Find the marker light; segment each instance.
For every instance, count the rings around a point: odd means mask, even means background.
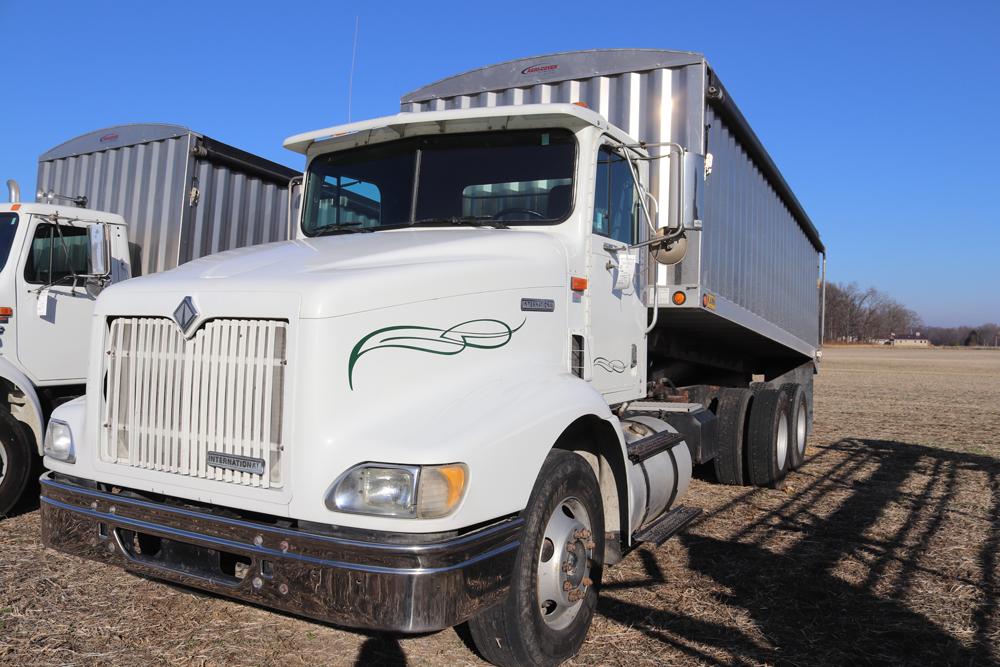
[[[578,277],[571,277],[571,287],[572,291],[585,291],[588,286],[588,281],[586,278]]]
[[[684,304],[686,301],[686,294],[682,291],[675,291],[672,296],[672,301],[674,304],[679,306]]]

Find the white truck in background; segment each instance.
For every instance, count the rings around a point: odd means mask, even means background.
[[[284,144],[307,158],[297,240],[222,253],[104,290],[96,306],[86,395],[59,407],[48,424],[42,496],[42,535],[50,547],[152,576],[338,624],[377,630],[424,632],[466,622],[483,657],[499,665],[553,665],[572,656],[587,636],[603,571],[641,543],[660,544],[695,518],[699,510],[681,505],[695,464],[712,463],[721,483],[771,485],[804,461],[821,324],[823,247],[810,220],[702,55],[645,49],[561,53],[495,65],[440,81],[404,97],[400,114],[297,135]]]
[[[178,126],[137,124],[108,128],[88,133],[52,148],[39,158],[37,202],[22,202],[17,183],[8,180],[9,202],[0,204],[0,518],[13,508],[40,472],[44,426],[54,406],[83,393],[90,350],[89,332],[96,297],[103,288],[136,275],[165,270],[196,257],[233,247],[287,238],[289,226],[289,183],[299,173]]]

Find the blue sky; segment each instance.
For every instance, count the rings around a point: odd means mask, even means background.
[[[302,159],[280,147],[285,136],[346,121],[348,82],[355,15],[361,18],[353,97],[353,119],[396,112],[400,94],[444,76],[511,58],[585,48],[646,47],[704,52],[821,231],[829,252],[829,279],[877,286],[913,308],[932,326],[1000,320],[1000,88],[1000,2],[664,2],[402,3],[380,2],[65,2],[0,0],[7,102],[0,104],[0,181],[14,176],[27,194],[34,191],[36,159],[46,149],[87,131],[127,122],[173,122],[297,168]]]

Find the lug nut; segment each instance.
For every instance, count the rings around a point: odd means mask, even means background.
[[[584,587],[589,587],[593,585],[593,581],[588,577],[584,577],[581,582]]]
[[[585,540],[591,537],[592,533],[586,529],[579,529],[574,532],[574,538],[580,540]]]
[[[567,551],[571,553],[575,552],[576,548],[576,544],[571,542],[566,545],[566,547]]]
[[[586,550],[587,549],[592,550],[596,548],[596,544],[593,540],[589,540],[585,545]]]
[[[575,568],[572,564],[568,562],[564,562],[561,568],[563,572],[567,573],[571,572]]]
[[[573,584],[569,581],[568,580],[563,582],[563,590],[566,591],[570,591],[574,588]]]

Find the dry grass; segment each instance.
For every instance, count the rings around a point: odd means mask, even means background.
[[[688,503],[706,508],[704,519],[658,550],[641,549],[609,572],[598,616],[577,664],[832,664],[860,663],[985,664],[1000,661],[1000,564],[1000,354],[983,351],[902,350],[830,348],[817,384],[817,421],[808,463],[779,490],[737,489],[695,480]],[[419,637],[366,636],[138,578],[118,570],[48,552],[38,544],[38,512],[28,512],[0,524],[0,664],[148,664],[213,665],[401,663],[450,665],[481,664],[454,629]]]

